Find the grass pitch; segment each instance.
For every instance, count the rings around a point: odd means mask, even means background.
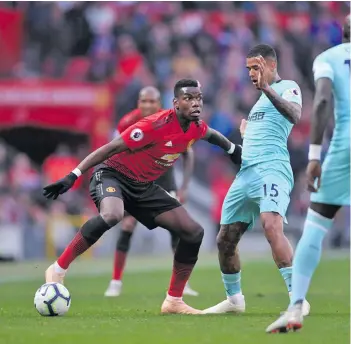
[[[47,344],[108,343],[143,344],[176,344],[235,343],[239,344],[290,343],[322,344],[327,343],[349,343],[350,318],[349,279],[349,259],[324,259],[315,276],[308,298],[311,304],[311,314],[305,321],[305,327],[298,333],[268,335],[263,331],[288,305],[288,298],[284,283],[278,271],[270,259],[243,263],[242,287],[246,298],[247,311],[244,315],[179,316],[175,315],[161,316],[158,311],[164,298],[170,275],[171,259],[166,259],[162,266],[155,270],[143,271],[144,260],[139,259],[131,262],[131,267],[125,274],[123,294],[119,298],[107,299],[102,296],[110,277],[105,267],[101,275],[79,276],[73,271],[82,272],[84,264],[91,270],[99,266],[99,262],[78,262],[66,281],[66,285],[71,293],[72,303],[70,311],[63,317],[44,318],[39,315],[34,308],[33,301],[34,293],[44,280],[39,277],[47,264],[42,263],[36,270],[33,264],[0,266],[0,327],[0,344],[11,344]],[[191,280],[192,286],[202,294],[198,298],[190,297],[184,298],[190,305],[203,309],[222,301],[225,296],[215,258],[211,257],[214,261],[210,265],[202,264],[195,270]],[[16,276],[21,276],[22,280],[15,281]]]

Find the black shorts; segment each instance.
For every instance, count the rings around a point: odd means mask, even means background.
[[[173,167],[171,167],[160,177],[155,181],[156,184],[160,186],[168,192],[171,193],[176,192],[177,189],[175,180],[174,175]]]
[[[147,183],[141,183],[133,180],[112,168],[104,166],[99,166],[94,172],[91,178],[89,190],[92,198],[95,204],[100,211],[100,201],[106,197],[117,197],[123,200],[126,211],[149,229],[156,228],[155,217],[167,211],[177,208],[182,205],[178,201],[162,188],[153,182]]]

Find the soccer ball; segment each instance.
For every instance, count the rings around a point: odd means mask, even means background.
[[[57,283],[46,283],[39,288],[36,293],[34,299],[34,304],[38,312],[43,316],[54,316],[63,315],[69,310],[71,303],[71,297],[69,292],[66,287],[61,284]]]

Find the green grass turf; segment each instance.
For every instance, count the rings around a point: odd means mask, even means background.
[[[262,344],[267,343],[333,343],[338,344],[349,343],[349,312],[350,308],[349,291],[349,261],[345,259],[323,260],[315,276],[308,299],[311,304],[311,316],[305,319],[305,327],[298,333],[268,335],[263,331],[279,314],[287,305],[288,299],[284,283],[278,271],[270,260],[243,263],[243,275],[242,282],[247,304],[247,312],[243,315],[180,316],[176,315],[160,316],[159,309],[164,297],[170,274],[169,270],[149,272],[126,272],[123,295],[114,299],[107,299],[102,296],[109,280],[109,275],[84,277],[70,276],[65,283],[72,295],[72,305],[68,314],[63,317],[44,318],[39,315],[33,305],[34,293],[42,282],[41,280],[0,284],[0,343],[8,344],[55,343],[65,344],[74,343],[111,344],[124,343],[128,344],[141,343],[193,344],[212,343]],[[191,280],[193,287],[201,292],[201,296],[197,298],[189,297],[184,298],[190,305],[203,309],[223,300],[224,293],[218,269],[214,267],[200,267],[195,272]]]

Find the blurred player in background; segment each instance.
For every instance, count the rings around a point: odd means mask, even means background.
[[[174,109],[162,111],[145,118],[128,128],[117,138],[88,155],[70,174],[58,181],[44,188],[44,196],[50,199],[55,199],[70,189],[81,174],[96,166],[90,185],[90,193],[99,211],[99,215],[87,221],[76,235],[56,262],[46,270],[46,282],[56,282],[63,283],[64,277],[70,264],[97,241],[107,231],[123,219],[125,210],[150,229],[161,227],[176,233],[180,239],[175,252],[172,275],[166,298],[161,307],[161,313],[199,314],[203,313],[185,304],[182,298],[184,288],[196,263],[204,232],[203,228],[193,220],[179,201],[153,182],[174,164],[182,152],[186,151],[195,141],[203,139],[226,150],[233,163],[241,164],[241,146],[232,143],[220,133],[210,128],[200,118],[203,105],[202,92],[198,81],[185,79],[177,82],[174,88]]]
[[[137,224],[137,220],[130,215],[126,215],[121,222],[121,231],[117,241],[114,262],[112,279],[104,295],[107,297],[115,297],[120,295],[122,290],[122,279],[128,253],[132,236]],[[118,125],[118,136],[140,120],[161,110],[160,91],[154,87],[149,86],[142,89],[139,94],[138,104],[138,108],[123,116]],[[188,185],[193,171],[194,161],[193,151],[190,146],[188,150],[182,153],[183,159],[183,182],[181,187],[177,192],[177,188],[174,175],[173,167],[170,167],[155,183],[161,187],[174,197],[177,197],[182,204],[186,202]],[[174,254],[179,241],[179,237],[174,232],[170,232],[171,240],[171,246]],[[188,282],[185,286],[183,295],[198,296],[197,292],[191,289]]]
[[[260,44],[251,49],[247,56],[246,65],[251,79],[255,87],[263,93],[252,109],[248,117],[247,122],[243,121],[240,130],[244,137],[241,168],[227,195],[223,205],[220,231],[217,237],[217,241],[219,252],[219,261],[227,299],[203,312],[210,313],[245,312],[245,301],[241,288],[241,269],[238,250],[237,246],[243,234],[253,226],[256,219],[260,217],[265,235],[271,247],[274,260],[286,284],[289,294],[291,290],[292,262],[293,250],[283,231],[283,223],[290,199],[290,193],[293,187],[294,181],[287,144],[288,137],[294,124],[299,121],[301,114],[302,99],[300,89],[296,82],[289,80],[282,80],[277,71],[277,59],[275,50],[268,45]],[[306,313],[310,310],[306,301]]]
[[[308,188],[311,193],[311,202],[304,227],[303,234],[296,249],[293,265],[292,294],[290,306],[283,315],[266,329],[267,332],[284,332],[301,328],[303,321],[302,302],[306,297],[312,276],[318,265],[321,257],[323,240],[325,236],[332,227],[334,218],[340,207],[350,205],[350,16],[348,16],[343,26],[343,43],[328,50],[317,56],[313,64],[313,68],[316,90],[312,118],[312,125],[309,155],[309,163],[307,167]],[[333,105],[333,95],[334,97],[334,108],[335,128],[328,152],[322,167],[320,161],[323,136]]]

